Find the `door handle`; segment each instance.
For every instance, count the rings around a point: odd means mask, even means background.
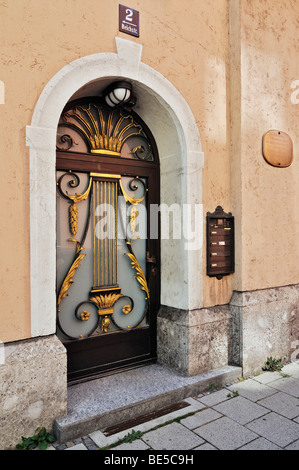
[[[151,264],[156,265],[157,263],[156,258],[155,256],[151,257],[149,256],[149,252],[147,252],[146,255],[146,262]]]
[[[151,265],[150,270],[151,275],[154,276],[155,276],[157,267],[157,263],[156,258],[155,256],[150,257],[149,254],[149,252],[147,252],[146,255],[146,262]]]

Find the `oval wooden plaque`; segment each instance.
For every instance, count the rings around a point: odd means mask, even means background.
[[[292,140],[289,135],[284,132],[277,130],[269,130],[263,137],[263,155],[266,161],[272,166],[282,168],[290,166],[292,162],[293,158],[293,144]]]

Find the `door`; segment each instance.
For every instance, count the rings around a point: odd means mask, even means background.
[[[58,126],[57,147],[57,334],[67,349],[68,365],[68,379],[70,383],[96,377],[101,374],[156,361],[156,320],[160,298],[160,276],[159,227],[150,228],[150,208],[152,204],[159,204],[159,160],[155,142],[147,126],[132,110],[123,108],[111,109],[97,98],[88,98],[71,103],[64,109]],[[158,235],[150,238],[150,232]]]

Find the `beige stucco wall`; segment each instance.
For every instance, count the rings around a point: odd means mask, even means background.
[[[228,130],[226,118],[227,110],[228,22],[227,0],[217,0],[217,7],[213,1],[193,1],[188,3],[188,7],[183,7],[180,1],[162,2],[158,0],[144,1],[132,1],[129,6],[140,11],[141,34],[139,39],[118,32],[118,1],[109,2],[94,0],[79,1],[57,0],[7,0],[1,7],[1,79],[6,85],[5,105],[0,106],[1,119],[2,165],[3,174],[2,187],[4,202],[1,206],[1,216],[5,223],[2,227],[1,245],[5,247],[1,264],[1,341],[10,341],[30,336],[29,260],[29,177],[28,150],[25,145],[25,126],[30,124],[35,104],[44,87],[55,73],[68,63],[80,57],[99,52],[116,52],[115,39],[117,35],[139,42],[143,45],[142,61],[160,72],[175,86],[188,102],[198,123],[206,156],[205,181],[206,210],[213,210],[219,199],[224,200],[224,208],[229,208],[229,147]],[[216,185],[213,167],[220,164],[216,173],[221,173],[221,185]],[[210,296],[213,303],[213,290]]]
[[[241,37],[240,48],[236,42],[232,42],[232,51],[235,65],[241,65],[232,69],[232,163],[231,167],[232,181],[233,210],[237,218],[238,228],[236,236],[236,273],[233,280],[233,289],[244,291],[299,283],[299,239],[299,188],[298,184],[299,164],[298,156],[299,142],[299,129],[298,125],[299,105],[293,104],[291,98],[293,91],[291,85],[299,76],[299,35],[298,30],[299,2],[286,0],[240,1],[240,11],[238,11],[239,1],[234,0],[232,28],[234,38],[238,33]],[[274,168],[267,164],[262,156],[262,137],[270,128],[287,132],[293,140],[294,150],[294,162],[289,168]]]
[[[61,68],[77,58],[100,52],[116,52],[115,35],[143,44],[142,61],[164,75],[186,99],[197,121],[205,157],[203,176],[203,190],[204,212],[213,211],[219,203],[227,211],[233,210],[236,220],[237,232],[236,275],[219,280],[204,277],[204,306],[224,304],[229,301],[233,289],[246,290],[299,282],[298,269],[296,265],[298,226],[298,211],[295,204],[298,199],[295,177],[298,172],[298,131],[295,126],[299,108],[290,102],[291,82],[299,78],[296,22],[299,12],[299,4],[285,0],[243,1],[240,14],[240,30],[236,28],[237,22],[233,21],[232,32],[236,40],[230,43],[229,16],[229,0],[190,0],[184,4],[179,0],[131,0],[129,6],[140,11],[140,39],[118,32],[118,0],[88,0],[7,0],[0,5],[1,79],[5,85],[5,104],[0,105],[0,125],[2,174],[1,235],[2,254],[0,271],[1,299],[0,321],[1,325],[0,341],[11,341],[30,337],[29,251],[29,152],[25,144],[25,126],[30,124],[35,104],[44,87]],[[295,157],[293,165],[288,169],[274,169],[266,165],[261,155],[262,134],[270,128],[279,128],[290,133],[294,141]],[[238,0],[233,0],[233,11],[238,19]],[[236,50],[241,33],[240,54]],[[236,117],[239,109],[243,119]],[[231,102],[233,117],[231,129]]]

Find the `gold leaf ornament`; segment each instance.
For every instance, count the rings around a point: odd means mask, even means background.
[[[135,205],[133,205],[131,211],[130,219],[130,223],[132,235],[134,235],[136,231],[137,225],[138,210],[137,209]]]
[[[90,316],[91,315],[89,311],[85,310],[81,313],[81,315],[80,316],[82,321],[88,321]]]
[[[107,332],[110,327],[110,320],[108,316],[106,316],[102,319],[101,324],[101,332],[103,332],[107,333]]]
[[[67,196],[72,203],[69,209],[69,220],[71,232],[74,236],[77,234],[78,228],[78,216],[79,218],[77,203],[87,199],[91,190],[92,178],[91,179],[90,177],[88,186],[86,190],[83,194],[79,194],[77,193],[73,195],[68,194]]]
[[[146,279],[142,269],[141,268],[134,254],[130,253],[125,253],[126,257],[127,255],[131,260],[131,267],[135,269],[137,273],[135,277],[141,286],[140,288],[145,291],[147,296],[146,299],[150,298],[149,297],[149,291]]]
[[[128,315],[131,311],[132,309],[130,305],[128,304],[127,304],[123,306],[122,311],[125,315]]]
[[[78,208],[75,202],[73,202],[69,209],[70,223],[70,227],[71,231],[74,236],[77,234],[78,228]]]
[[[121,294],[120,294],[110,293],[112,294],[107,294],[95,296],[91,297],[90,300],[94,302],[98,305],[99,308],[107,308],[112,307],[117,300],[121,297]]]
[[[82,253],[77,256],[75,260],[71,266],[62,284],[58,297],[57,306],[59,306],[62,299],[69,295],[68,294],[67,292],[70,287],[74,281],[73,282],[73,278],[77,269],[80,265],[81,262],[86,255],[85,253]]]

